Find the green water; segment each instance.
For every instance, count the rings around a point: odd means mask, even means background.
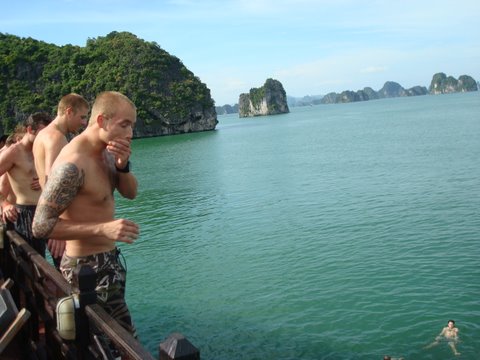
[[[120,245],[128,263],[127,299],[142,341],[156,357],[159,343],[173,332],[181,332],[200,349],[202,359],[381,359],[385,353],[410,359],[454,359],[446,343],[424,350],[452,317],[460,330],[460,359],[480,358],[480,92],[473,93],[391,99],[356,103],[295,108],[287,115],[241,119],[234,115],[220,116],[217,131],[134,141],[132,161],[140,186],[136,201],[119,200],[117,216],[129,218],[141,224],[141,237],[134,245]]]

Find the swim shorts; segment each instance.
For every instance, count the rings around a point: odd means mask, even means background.
[[[64,254],[61,261],[60,270],[65,279],[76,288],[78,288],[78,280],[75,274],[75,270],[78,265],[85,264],[90,265],[96,274],[96,283],[97,303],[103,307],[107,313],[111,316],[123,327],[135,337],[137,337],[136,330],[131,318],[125,299],[126,273],[125,267],[121,263],[119,259],[120,250],[116,248],[112,251],[81,257],[71,257]]]
[[[35,213],[36,205],[15,205],[18,213],[17,221],[14,224],[14,229],[43,257],[45,257],[46,245],[46,239],[40,239],[33,236],[32,230],[32,226],[33,218]]]

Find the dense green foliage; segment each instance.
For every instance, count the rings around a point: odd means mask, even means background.
[[[250,100],[254,108],[259,108],[262,101],[264,100],[265,96],[265,88],[263,87],[259,87],[261,88],[254,88],[250,89],[249,96],[250,94]]]
[[[119,91],[125,94],[136,104],[138,111],[138,120],[144,125],[170,127],[178,126],[206,111],[214,110],[214,103],[211,98],[209,89],[175,57],[170,55],[154,42],[146,42],[127,32],[112,32],[106,36],[88,40],[85,47],[67,45],[61,47],[32,39],[19,37],[0,33],[0,116],[4,132],[9,132],[16,122],[23,120],[32,112],[42,110],[55,114],[58,101],[64,95],[74,91],[82,95],[91,102],[99,92],[107,90]]]

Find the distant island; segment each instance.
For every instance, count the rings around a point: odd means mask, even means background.
[[[387,81],[382,88],[376,91],[369,87],[356,91],[346,90],[340,93],[331,92],[325,95],[306,96],[302,98],[296,98],[287,96],[288,105],[292,107],[297,106],[307,106],[323,104],[347,103],[397,97],[445,94],[449,93],[478,91],[479,84],[469,75],[462,75],[457,79],[442,73],[435,73],[428,89],[423,86],[416,86],[405,90],[400,84],[392,81]],[[238,105],[225,105],[216,107],[217,114],[221,115],[238,112]]]
[[[247,117],[288,113],[289,111],[286,94],[282,84],[277,80],[269,78],[261,88],[252,88],[249,93],[240,94],[239,99],[238,112],[239,110],[239,117]]]

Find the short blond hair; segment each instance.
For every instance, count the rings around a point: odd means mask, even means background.
[[[128,97],[123,94],[119,92],[113,91],[106,91],[98,94],[92,107],[91,116],[89,122],[89,126],[96,122],[98,115],[103,115],[108,118],[111,118],[115,116],[117,111],[118,106],[122,103],[128,103],[136,113],[136,107],[132,101]]]
[[[58,105],[57,112],[58,115],[64,115],[67,109],[67,108],[71,107],[75,113],[79,110],[83,108],[85,108],[89,109],[89,103],[80,95],[75,93],[71,93],[62,97]]]

